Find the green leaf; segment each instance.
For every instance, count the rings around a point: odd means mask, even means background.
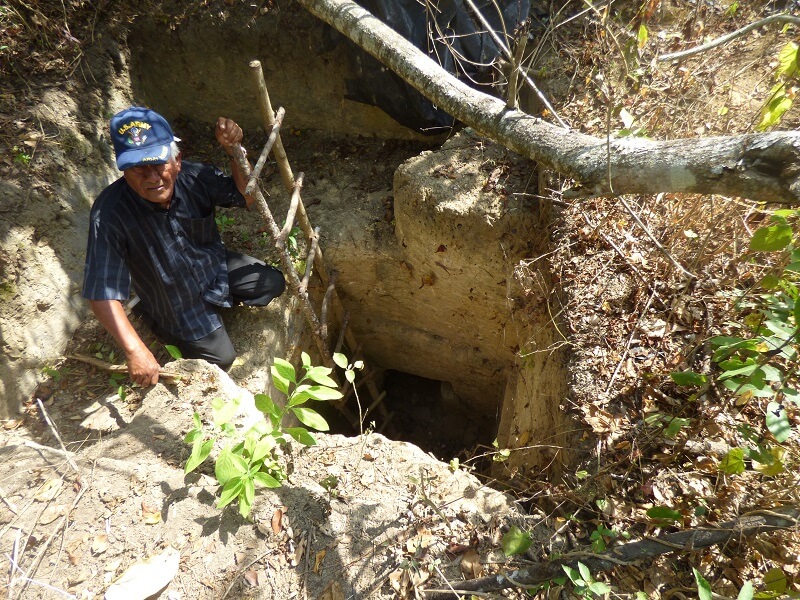
[[[762,119],[756,127],[756,130],[763,131],[779,122],[783,116],[791,107],[793,102],[791,97],[786,94],[785,86],[781,84],[782,89],[773,93],[772,98],[762,110]],[[757,250],[759,248],[752,248]]]
[[[778,55],[778,66],[776,69],[776,73],[782,75],[791,76],[797,72],[798,68],[798,55],[800,52],[800,45],[794,42],[788,42],[781,50]]]
[[[674,372],[670,373],[670,376],[675,383],[682,386],[700,386],[707,383],[707,378],[705,375],[691,371],[685,371],[683,372]]]
[[[698,595],[700,600],[712,600],[712,593],[710,585],[704,577],[693,566],[692,570],[698,587]]]
[[[674,417],[669,420],[669,421],[664,431],[665,436],[671,439],[675,438],[683,427],[687,426],[691,423],[691,419]]]
[[[280,358],[275,358],[273,362],[272,369],[273,373],[277,372],[281,377],[293,383],[297,382],[295,369],[289,362]]]
[[[270,436],[265,436],[258,441],[253,450],[251,456],[251,462],[256,462],[265,458],[275,446],[275,440]]]
[[[775,567],[766,572],[763,579],[764,585],[768,591],[775,592],[782,595],[786,590],[788,586],[788,583],[786,575],[781,568]]]
[[[319,384],[336,388],[338,383],[329,376],[332,370],[331,368],[320,366],[315,366],[307,370],[306,377]]]
[[[512,556],[524,553],[532,545],[532,539],[529,533],[521,530],[516,526],[512,526],[507,533],[502,536],[501,541],[501,545],[506,556]]]
[[[745,472],[744,451],[742,448],[733,448],[722,459],[719,466],[720,470],[727,474],[733,475]]]
[[[791,226],[784,224],[777,224],[758,229],[754,233],[750,242],[750,249],[758,251],[775,251],[783,249],[791,243],[793,234]]]
[[[567,575],[571,582],[575,585],[584,585],[584,581],[582,580],[578,571],[566,565],[562,565],[562,568]]]
[[[318,386],[311,386],[307,391],[309,398],[320,401],[334,400],[342,398],[343,394],[335,387],[329,387],[325,385],[320,385]]]
[[[339,367],[343,369],[346,369],[348,365],[348,360],[344,354],[340,353],[333,353],[333,359],[334,363]]]
[[[754,595],[754,591],[752,583],[748,581],[744,583],[737,597],[737,600],[752,600]]]
[[[785,399],[794,403],[800,405],[800,392],[794,389],[790,388],[782,388],[781,391],[784,395]]]
[[[304,351],[302,352],[301,353],[301,358],[302,364],[305,369],[309,368],[311,365],[311,359],[309,355]]]
[[[287,395],[289,392],[289,388],[291,381],[285,377],[278,371],[274,365],[271,368],[273,384],[277,390]]]
[[[596,582],[589,583],[588,587],[591,592],[598,596],[601,596],[611,592],[611,588],[603,582]]]
[[[194,426],[197,430],[202,429],[202,422],[200,416],[197,412],[193,412],[193,420]]]
[[[182,353],[180,349],[176,346],[167,344],[165,348],[169,355],[175,360],[182,359]]]
[[[260,471],[254,475],[254,482],[258,485],[269,488],[276,488],[281,487],[281,483],[276,479],[270,475],[262,471]]]
[[[185,466],[184,473],[187,474],[202,464],[209,455],[213,447],[214,440],[210,439],[203,442],[198,438],[193,445],[192,452]]]
[[[203,434],[202,430],[198,429],[193,429],[188,431],[183,441],[188,444],[192,444],[197,438]]]
[[[237,411],[239,406],[239,400],[237,399],[231,400],[227,402],[219,398],[214,398],[211,403],[213,419],[215,425],[219,426],[230,421],[233,418]]]
[[[256,394],[254,397],[255,405],[258,410],[267,415],[271,415],[278,418],[280,417],[280,411],[271,398],[264,394]]]
[[[239,495],[239,511],[242,517],[246,519],[249,515],[251,511],[252,506],[252,502],[247,498],[243,495]]]
[[[353,370],[349,369],[345,371],[345,376],[346,380],[350,383],[353,383],[355,378],[355,373]]]
[[[220,454],[217,459],[215,467],[215,476],[219,483],[223,486],[232,479],[242,475],[247,472],[247,465],[242,456],[232,452],[230,448],[226,448]]]
[[[772,274],[768,274],[762,278],[759,284],[763,289],[770,290],[775,289],[779,284],[781,280],[777,275]]]
[[[578,569],[580,573],[581,577],[586,584],[592,583],[593,579],[590,569],[589,570],[588,566],[581,562],[578,562]]]
[[[243,483],[240,478],[236,477],[227,482],[223,487],[219,500],[217,504],[217,508],[222,508],[237,498],[243,490]]]
[[[780,404],[776,402],[771,402],[767,405],[766,416],[766,423],[767,427],[775,439],[780,443],[784,442],[791,436],[791,428],[785,408]]]
[[[744,375],[748,376],[755,372],[758,367],[758,365],[754,359],[750,358],[743,362],[737,359],[733,359],[719,363],[720,367],[725,371],[717,378],[720,380],[724,380],[739,375]]]
[[[305,428],[299,427],[291,427],[285,429],[285,432],[298,442],[305,445],[310,446],[316,445],[316,439]]]
[[[680,512],[665,506],[654,506],[647,510],[646,514],[650,518],[655,520],[682,521],[682,515]]]
[[[329,431],[329,426],[325,419],[317,412],[311,409],[300,407],[293,407],[292,410],[300,422],[307,426],[320,431]]]
[[[649,35],[646,27],[643,22],[639,27],[637,35],[637,39],[638,47],[640,50],[644,47],[648,40]]]
[[[255,498],[255,487],[254,482],[252,478],[247,478],[243,480],[243,497],[248,505],[252,505]]]

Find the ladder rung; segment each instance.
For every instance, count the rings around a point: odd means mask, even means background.
[[[297,211],[300,201],[300,192],[303,185],[304,173],[300,172],[295,180],[289,208],[284,226],[279,235],[278,242],[284,243],[288,236],[294,224],[295,215]]]
[[[257,162],[250,175],[245,191],[245,195],[250,195],[254,192],[257,181],[269,155],[278,137],[283,119],[285,114],[285,109],[279,106],[273,127],[267,141]]]

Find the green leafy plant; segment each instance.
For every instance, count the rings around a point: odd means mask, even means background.
[[[286,414],[293,414],[303,425],[321,431],[328,431],[328,424],[318,412],[303,405],[310,400],[320,401],[333,400],[341,397],[336,381],[330,377],[331,368],[311,365],[310,358],[304,351],[301,356],[303,366],[299,374],[288,361],[276,358],[271,369],[273,383],[276,389],[286,395],[286,402],[281,407],[265,394],[255,395],[255,405],[266,417],[244,432],[231,422],[239,410],[239,400],[226,401],[216,398],[211,402],[213,424],[210,430],[203,424],[199,414],[195,413],[193,417],[194,426],[187,434],[184,441],[193,447],[184,469],[187,474],[201,465],[210,455],[218,439],[225,438],[231,440],[220,452],[215,461],[214,474],[221,487],[217,507],[222,508],[237,500],[241,516],[246,518],[251,511],[257,487],[278,488],[286,476],[285,467],[279,456],[279,449],[291,438],[304,445],[314,445],[317,441],[305,427],[284,427],[283,421]]]
[[[737,405],[743,405],[752,401],[758,402],[764,414],[764,425],[777,444],[783,444],[793,434],[786,407],[790,404],[800,404],[800,265],[800,250],[797,246],[793,225],[797,223],[800,213],[797,209],[782,209],[773,213],[768,224],[755,231],[749,243],[753,258],[764,252],[781,254],[770,262],[782,266],[765,275],[755,287],[745,292],[738,304],[740,320],[728,324],[730,334],[711,337],[712,360],[721,370],[715,381],[737,398]],[[720,470],[728,474],[737,474],[746,470],[745,459],[749,458],[762,474],[773,475],[783,471],[783,452],[756,432],[739,430],[749,445],[730,450],[720,463]],[[690,371],[670,374],[678,385],[694,385],[706,389],[712,384],[706,376]]]
[[[608,528],[602,523],[598,523],[597,527],[590,535],[590,539],[592,550],[598,554],[607,550],[609,544],[618,537],[621,535],[617,530]]]
[[[588,567],[584,564],[579,562],[577,570],[563,564],[562,567],[568,577],[575,587],[574,591],[576,595],[585,598],[592,598],[596,596],[602,596],[611,592],[611,588],[603,582],[596,581],[593,577]]]
[[[28,154],[26,150],[17,146],[13,146],[13,152],[14,156],[13,159],[15,163],[24,165],[25,167],[29,166],[32,159],[32,155]]]
[[[506,556],[512,556],[524,553],[532,545],[532,539],[529,533],[520,529],[516,526],[512,526],[509,530],[501,539],[501,545]]]
[[[711,600],[714,596],[709,583],[699,572],[694,566],[692,569],[698,589],[698,598],[701,600]],[[739,592],[736,600],[751,600],[755,597],[762,598],[773,598],[778,596],[769,594],[765,595],[761,592],[754,594],[754,585],[750,582],[745,582]]]
[[[770,96],[761,110],[760,121],[755,128],[760,131],[765,130],[779,123],[783,116],[791,107],[795,96],[800,88],[800,81],[798,75],[798,56],[800,56],[800,45],[792,40],[786,44],[780,51],[777,58],[778,62],[774,75],[776,82],[770,92]]]
[[[683,428],[691,425],[691,419],[671,416],[660,412],[655,412],[647,415],[644,420],[649,425],[657,426],[662,428],[664,434],[667,438],[674,439]]]
[[[235,219],[225,214],[217,214],[215,217],[215,221],[220,232],[223,233],[234,225]]]

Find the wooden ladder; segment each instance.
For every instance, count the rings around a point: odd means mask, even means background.
[[[359,357],[361,347],[348,327],[349,314],[344,308],[336,290],[337,272],[328,272],[319,243],[319,228],[312,228],[301,195],[304,176],[302,172],[294,176],[281,140],[280,131],[285,112],[283,108],[273,111],[260,61],[254,59],[249,65],[258,94],[259,108],[264,129],[270,135],[255,165],[252,170],[241,145],[234,146],[234,156],[240,168],[248,179],[246,193],[254,197],[259,211],[265,219],[268,229],[278,251],[289,288],[298,300],[324,365],[333,368],[333,352],[340,352],[345,342],[353,355],[348,359],[352,362]],[[274,155],[285,188],[291,195],[290,206],[283,227],[279,228],[260,188],[258,179],[270,153]],[[361,431],[365,418],[377,407],[386,422],[394,415],[387,415],[382,402],[386,394],[377,388],[372,372],[367,368],[360,380],[372,399],[366,411],[359,406],[359,414],[355,414],[345,404],[350,392],[347,380],[340,387],[345,396],[335,405],[355,429]],[[296,219],[309,248],[306,260],[306,270],[301,279],[295,268],[286,243]],[[315,271],[325,291],[319,316],[315,310],[308,293],[309,281]],[[332,353],[331,349],[328,322],[331,309],[335,320],[339,323],[340,332]],[[286,355],[290,361],[296,351],[294,344]]]

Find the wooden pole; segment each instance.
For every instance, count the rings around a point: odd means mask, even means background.
[[[265,132],[269,133],[271,131],[275,121],[275,117],[267,90],[260,61],[254,60],[249,63],[254,80],[256,86],[259,92],[258,96],[259,106],[264,126]],[[282,178],[285,187],[287,191],[291,191],[294,186],[294,177],[285,150],[279,136],[274,148],[274,153]]]

